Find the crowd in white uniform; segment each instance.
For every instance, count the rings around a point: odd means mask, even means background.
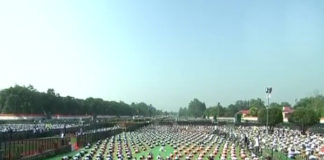
[[[298,130],[294,130],[286,128],[274,128],[272,134],[267,134],[265,127],[258,127],[254,126],[248,127],[232,127],[224,126],[222,127],[215,127],[217,131],[223,134],[227,134],[229,138],[231,138],[240,141],[241,144],[247,145],[249,149],[255,153],[259,153],[266,149],[272,149],[276,152],[280,152],[283,153],[292,159],[299,157],[302,159],[317,160],[324,159],[324,153],[322,150],[324,146],[324,138],[322,135],[308,132],[304,135]]]
[[[235,160],[239,159],[246,160],[256,160],[267,159],[265,151],[273,150],[274,153],[282,153],[283,157],[278,159],[284,159],[288,158],[302,160],[324,160],[322,149],[324,146],[324,139],[321,135],[308,132],[305,136],[299,131],[286,128],[274,128],[272,134],[267,134],[265,127],[258,127],[254,126],[248,127],[238,126],[240,127],[228,126],[210,126],[188,125],[150,125],[139,130],[132,132],[123,133],[106,139],[102,145],[97,147],[92,155],[85,154],[84,156],[77,155],[75,160],[91,160],[95,159],[98,160],[105,159],[109,160],[116,159],[131,159],[151,160],[155,159],[162,160],[188,160],[195,159],[199,160],[206,159],[212,160],[216,159],[225,160]],[[161,146],[160,151],[164,156],[154,153],[150,153],[147,155],[141,153],[149,151],[157,146]],[[175,149],[170,153],[166,151],[167,146]],[[138,153],[142,156],[137,156]],[[103,149],[99,150],[98,147]]]
[[[150,125],[139,130],[132,132],[123,133],[97,142],[93,149],[92,148],[88,154],[82,151],[73,157],[64,156],[62,159],[68,159],[72,158],[75,160],[101,160],[105,159],[109,160],[116,159],[120,160],[127,159],[132,160],[136,159],[145,160],[151,160],[155,159],[162,160],[194,160],[192,159],[201,160],[205,159],[212,160],[216,159],[225,160],[235,160],[240,159],[247,160],[251,160],[251,153],[247,151],[244,147],[239,147],[237,142],[232,141],[227,137],[213,133],[215,130],[214,126],[200,126],[196,125],[192,126],[186,125],[163,126],[157,125]],[[151,151],[159,147],[159,153],[153,152]],[[253,159],[258,159],[255,155]]]
[[[36,133],[47,131],[53,129],[61,129],[75,127],[81,126],[81,124],[75,124],[71,123],[71,124],[58,123],[54,124],[46,123],[34,123],[36,124],[31,123],[28,123],[24,124],[0,124],[0,132],[9,132],[7,131],[15,132],[28,131],[32,131]]]

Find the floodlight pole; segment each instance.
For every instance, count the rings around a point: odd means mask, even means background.
[[[267,116],[266,129],[267,134],[268,134],[268,130],[269,120],[269,94],[267,97],[268,101],[268,105],[266,111],[267,109]]]
[[[270,105],[269,104],[269,100],[271,92],[272,92],[272,88],[271,87],[267,87],[269,88],[266,88],[266,92],[268,103],[266,110],[267,110],[267,115],[266,128],[266,132],[268,135],[269,131],[268,133],[269,119],[269,110],[268,112]]]

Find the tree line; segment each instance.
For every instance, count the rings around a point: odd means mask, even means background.
[[[100,98],[94,98],[90,97],[85,99],[80,99],[69,96],[64,97],[57,93],[55,93],[54,89],[48,89],[47,92],[39,92],[32,85],[26,86],[22,86],[16,85],[13,87],[8,88],[0,91],[0,113],[6,113],[43,114],[49,116],[55,114],[82,115],[86,114],[95,116],[98,115],[115,115],[120,116],[127,115],[129,116],[134,115],[151,116],[165,114],[167,113],[157,109],[150,104],[149,105],[143,102],[138,103],[134,103],[128,104],[121,101],[120,102],[112,101],[107,101]]]
[[[258,122],[265,125],[267,122],[267,111],[268,113],[268,124],[271,131],[275,126],[283,122],[283,118],[282,111],[284,106],[288,106],[293,108],[294,112],[288,117],[288,121],[293,124],[297,126],[301,129],[303,133],[310,127],[320,122],[320,118],[324,116],[324,95],[314,95],[316,96],[306,97],[301,99],[293,106],[287,102],[276,103],[276,102],[271,103],[267,109],[264,102],[260,98],[248,100],[239,100],[234,103],[224,107],[219,103],[215,106],[213,106],[206,108],[206,104],[196,99],[195,99],[189,103],[188,107],[180,108],[178,113],[180,117],[214,117],[215,120],[218,117],[233,117],[237,114],[240,114],[240,110],[248,110],[248,116],[258,116]]]
[[[213,116],[224,117],[232,117],[238,112],[242,110],[249,110],[250,114],[253,116],[257,116],[258,110],[265,108],[265,104],[264,103],[260,98],[248,100],[239,100],[237,101],[233,104],[231,104],[226,107],[222,106],[219,102],[216,106],[212,106],[207,108],[206,107],[205,103],[202,102],[195,98],[194,100],[189,103],[188,107],[181,107],[178,112],[180,117],[202,117],[204,116],[209,117]],[[280,104],[276,103],[271,103],[270,106],[273,107],[277,106],[286,105],[290,106],[290,104],[286,102],[284,102]]]
[[[205,116],[209,117],[213,116],[224,117],[234,117],[236,113],[242,110],[248,110],[249,116],[258,116],[259,113],[266,109],[267,105],[264,101],[259,98],[247,100],[238,100],[233,104],[231,104],[225,107],[219,103],[215,106],[211,106],[207,108],[204,102],[202,102],[196,98],[190,102],[187,107],[180,107],[178,114],[181,117],[201,117]],[[287,102],[280,102],[282,103],[273,102],[269,104],[269,108],[280,108],[282,111],[282,107],[287,106],[291,107],[295,109],[302,108],[308,108],[313,110],[318,113],[322,116],[324,116],[324,95],[314,95],[316,96],[306,97],[298,100],[294,106]]]

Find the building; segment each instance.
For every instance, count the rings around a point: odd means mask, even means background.
[[[288,122],[288,119],[290,115],[294,112],[294,109],[289,106],[285,106],[282,108],[283,122]],[[243,120],[248,121],[257,121],[257,117],[255,117],[249,116],[249,110],[242,110],[238,112],[242,114],[242,120],[245,121]]]
[[[250,110],[247,109],[239,111],[242,115],[242,118],[247,117],[248,117],[249,111]]]
[[[290,116],[294,111],[294,109],[293,109],[289,106],[284,106],[282,110],[283,120],[284,122],[288,122],[288,119]]]

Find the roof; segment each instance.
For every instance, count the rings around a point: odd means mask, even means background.
[[[244,114],[248,114],[249,112],[249,110],[245,109],[247,110],[240,110],[240,113]]]
[[[13,117],[18,117],[22,116],[27,117],[33,117],[44,116],[46,115],[40,114],[33,114],[25,113],[27,114],[21,113],[0,113],[0,116]]]
[[[295,111],[289,106],[284,106],[283,108],[283,112],[287,113],[291,113]]]

